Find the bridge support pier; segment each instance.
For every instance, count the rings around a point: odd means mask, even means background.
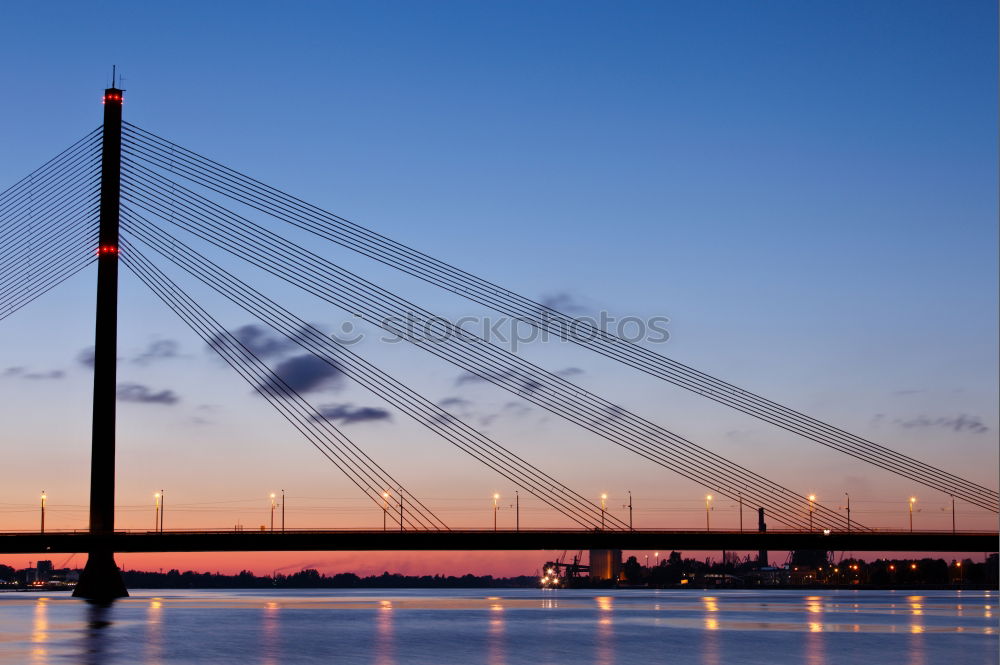
[[[129,595],[124,583],[121,573],[115,562],[113,553],[109,551],[93,551],[89,553],[87,562],[72,596],[81,598],[94,603],[109,603],[118,598],[125,597]]]
[[[114,534],[116,407],[117,332],[122,111],[123,91],[114,86],[105,90],[99,219],[97,291],[94,360],[94,378],[89,529],[97,544],[89,553],[88,561],[73,595],[97,602],[108,602],[128,594],[110,549],[100,547],[101,540]]]

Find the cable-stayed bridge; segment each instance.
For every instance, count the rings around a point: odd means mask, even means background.
[[[393,293],[218,202],[229,201],[374,260],[592,352],[984,510],[998,513],[998,492],[736,386],[497,285],[299,199],[122,119],[123,91],[113,87],[104,91],[104,123],[0,195],[0,233],[6,249],[0,267],[0,322],[94,263],[98,264],[89,533],[0,534],[0,552],[88,551],[88,563],[75,594],[95,600],[125,595],[113,552],[350,549],[492,549],[681,547],[700,549],[814,549],[978,551],[995,548],[996,534],[887,532],[874,530],[842,512],[773,481]],[[181,532],[121,533],[114,528],[118,266],[124,265],[380,510],[398,520],[400,531],[326,531],[263,533]],[[639,531],[604,508],[329,336],[180,237],[178,231],[310,294],[643,459],[762,514],[777,528],[764,533],[737,532]],[[576,530],[453,531],[396,477],[350,438],[162,269],[159,261],[181,270],[227,300],[576,525]],[[20,248],[29,244],[37,257],[29,269]]]

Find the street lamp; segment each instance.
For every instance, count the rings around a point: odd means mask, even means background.
[[[809,531],[812,532],[813,530],[813,521],[814,503],[817,497],[812,493],[809,497]]]
[[[952,524],[952,528],[953,536],[956,532],[956,528],[955,507],[955,499],[953,495],[949,498],[951,498],[951,510]]]
[[[711,502],[713,498],[710,494],[706,496],[706,503],[705,501],[706,509],[706,531],[710,531],[710,518]]]
[[[742,495],[738,493],[739,513],[739,525],[740,533],[743,533],[743,508]]]
[[[519,492],[515,489],[515,511],[516,521],[515,523],[516,527],[516,531],[519,532]]]
[[[913,530],[913,506],[916,501],[916,497],[910,497],[908,504],[909,512],[909,522],[910,532],[914,531]]]
[[[158,493],[154,493],[154,531],[159,531],[160,515],[160,503],[161,495]]]
[[[845,496],[847,500],[846,502],[847,522],[847,532],[850,533],[851,531],[851,521],[850,498],[849,493],[845,492]]]
[[[402,487],[396,489],[399,496],[400,520],[399,519],[400,532],[404,531],[404,497]]]
[[[281,530],[283,534],[285,530],[285,490],[281,488]]]
[[[659,565],[659,553],[658,551],[654,553],[656,567],[657,566]]]
[[[493,511],[494,531],[497,531],[497,521],[498,501],[501,496],[497,493],[493,493]]]
[[[383,531],[387,531],[387,517],[389,492],[385,491],[382,493],[383,501]]]
[[[273,532],[274,530],[274,514],[276,506],[275,500],[276,496],[273,492],[270,495],[270,531]]]
[[[41,502],[40,505],[40,533],[44,535],[45,525],[45,509],[47,496],[44,490],[43,490],[40,497]]]
[[[629,501],[628,505],[629,515],[629,531],[635,530],[633,528],[633,513],[632,498],[632,494],[630,490],[628,492]]]
[[[159,530],[161,533],[164,529],[165,507],[165,493],[162,488],[160,491],[160,517]]]
[[[607,493],[602,493],[601,498],[601,529],[604,530],[605,526],[605,520]]]

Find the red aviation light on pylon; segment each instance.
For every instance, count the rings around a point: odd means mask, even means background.
[[[119,104],[123,102],[123,96],[121,91],[107,91],[102,99],[102,104],[105,104],[110,101],[113,102],[118,102]]]
[[[118,254],[118,247],[111,245],[100,245],[97,250],[98,256],[110,254]]]

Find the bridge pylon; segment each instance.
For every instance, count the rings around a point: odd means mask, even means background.
[[[94,375],[91,474],[89,528],[94,544],[88,553],[88,562],[72,595],[96,602],[107,602],[129,595],[114,559],[114,552],[101,544],[111,542],[114,532],[117,336],[119,233],[123,90],[112,87],[105,90],[103,98],[104,109],[101,184],[99,218],[98,267],[94,359]]]

